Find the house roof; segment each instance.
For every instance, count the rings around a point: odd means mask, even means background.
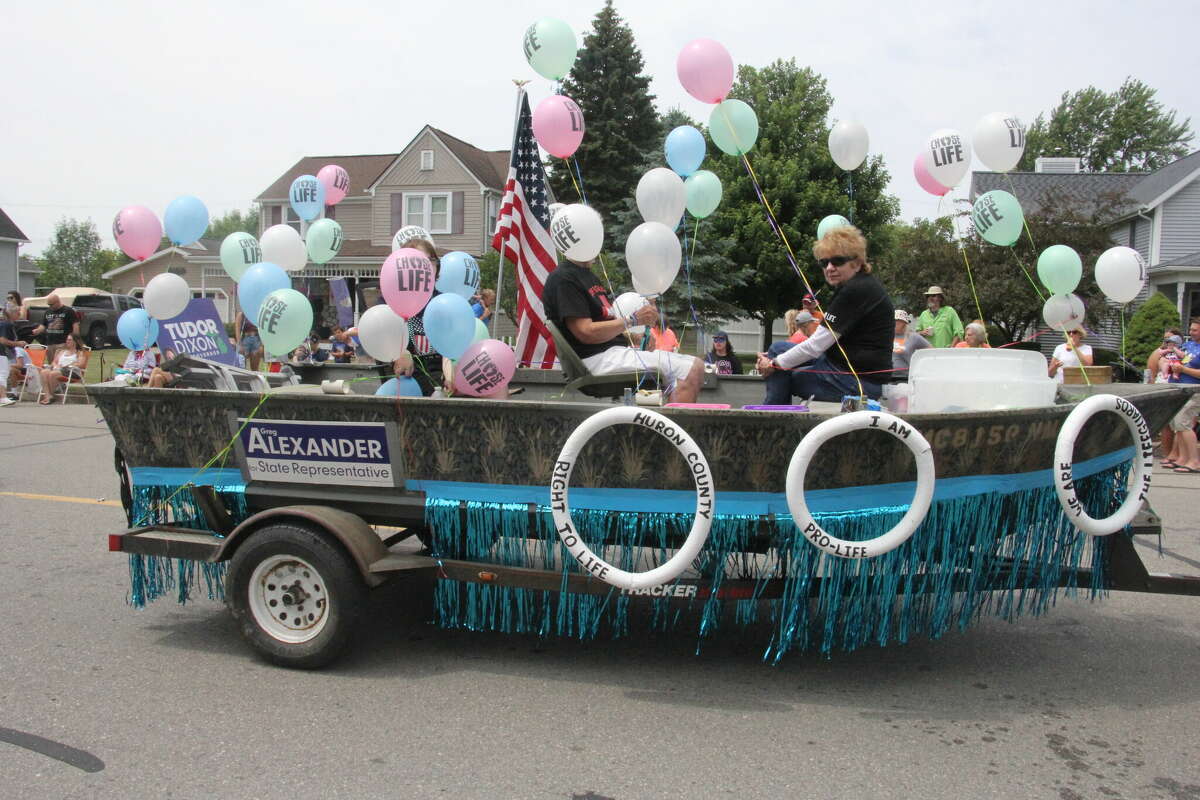
[[[297,177],[307,174],[315,175],[324,165],[335,164],[343,167],[349,175],[350,187],[349,198],[367,196],[367,190],[395,160],[398,154],[310,156],[302,158],[278,178],[266,189],[256,197],[256,201],[268,200],[287,199],[291,184]]]
[[[41,271],[34,260],[25,256],[20,256],[19,259],[18,272],[25,273],[40,274]]]
[[[1161,269],[1179,266],[1200,266],[1200,251],[1192,253],[1162,262],[1154,265],[1153,269],[1157,271]]]
[[[1200,169],[1200,150],[1177,160],[1147,175],[1132,191],[1133,196],[1143,207],[1157,204],[1176,186]]]
[[[21,230],[1,208],[0,210],[0,239],[8,239],[15,240],[26,243],[30,241]]]
[[[969,199],[974,202],[981,194],[998,189],[1013,193],[1018,199],[1025,214],[1036,213],[1050,204],[1061,203],[1064,199],[1075,203],[1080,213],[1091,214],[1110,204],[1115,204],[1114,214],[1119,217],[1137,210],[1138,204],[1132,193],[1137,184],[1146,177],[1148,173],[1095,173],[975,172],[972,176]]]
[[[484,151],[441,130],[430,126],[430,129],[463,164],[473,174],[486,186],[498,190],[502,190],[507,176],[509,159],[509,150]]]

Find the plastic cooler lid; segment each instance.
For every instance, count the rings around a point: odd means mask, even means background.
[[[798,405],[743,405],[741,410],[772,411],[809,412],[808,406],[800,404]]]
[[[717,403],[677,403],[673,402],[665,405],[665,407],[670,408],[708,409],[715,410],[727,410],[731,408],[731,404]]]

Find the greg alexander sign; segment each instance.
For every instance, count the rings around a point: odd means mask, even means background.
[[[394,487],[395,483],[388,428],[385,423],[304,422],[250,419],[238,419],[240,430],[238,436],[248,479],[275,482],[372,487]]]

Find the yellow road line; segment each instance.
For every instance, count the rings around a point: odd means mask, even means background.
[[[32,500],[42,500],[54,502],[60,502],[117,507],[121,507],[121,503],[117,501],[75,497],[18,492],[17,492],[0,492],[0,496],[6,496]]]

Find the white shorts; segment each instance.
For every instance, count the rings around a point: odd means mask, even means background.
[[[666,351],[644,351],[628,347],[616,346],[584,359],[583,363],[591,373],[597,375],[637,371],[653,371],[668,378],[669,383],[683,380],[688,376],[697,360],[695,357]]]
[[[6,389],[10,367],[10,365],[8,357],[0,355],[0,390]]]
[[[1197,415],[1200,414],[1200,393],[1192,394],[1185,405],[1170,422],[1170,426],[1172,430],[1178,432],[1190,430],[1195,422]]]

